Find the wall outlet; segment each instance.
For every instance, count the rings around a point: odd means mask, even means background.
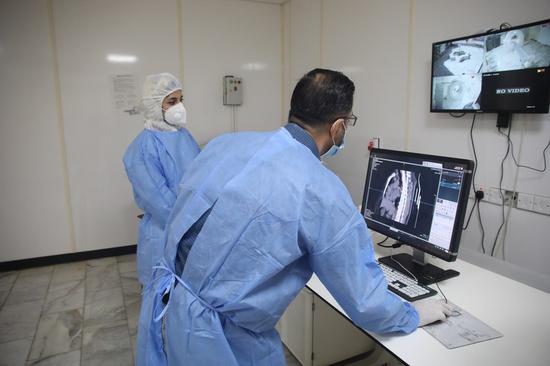
[[[374,148],[380,148],[380,138],[378,137],[373,137],[369,139],[368,144],[368,149],[369,151],[373,149]]]
[[[502,192],[502,196],[501,196],[499,188],[495,187],[489,187],[484,193],[484,201],[486,201],[498,205],[509,205],[511,201],[516,199],[516,192],[508,190],[503,189]],[[504,197],[504,202],[503,200]]]
[[[550,215],[550,197],[540,196],[534,195],[533,204],[533,211],[539,213],[543,214]]]
[[[531,211],[533,210],[533,207],[534,195],[526,193],[518,192],[517,191],[517,195],[516,208],[524,210]]]
[[[499,192],[499,189],[494,187],[490,187],[486,189],[484,193],[485,193],[484,200],[490,203],[496,204],[498,205],[502,205],[502,199]]]

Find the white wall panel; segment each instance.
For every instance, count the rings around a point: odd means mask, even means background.
[[[65,184],[56,105],[54,72],[49,32],[47,2],[43,0],[22,1],[0,1],[0,262],[62,253],[70,250],[70,231],[65,193]]]
[[[344,182],[350,191],[355,202],[360,205],[363,193],[366,168],[368,158],[367,141],[369,137],[379,137],[383,147],[403,149],[405,145],[407,83],[408,31],[409,5],[408,1],[396,0],[324,0],[323,5],[323,40],[322,44],[324,65],[328,68],[342,71],[354,81],[356,89],[354,100],[354,112],[359,118],[355,127],[349,129],[346,135],[345,149],[335,157],[327,160],[328,165]]]
[[[282,82],[281,47],[281,6],[276,4],[260,3],[236,0],[182,0],[184,67],[184,86],[185,102],[189,110],[188,114],[190,130],[201,144],[222,133],[230,132],[232,128],[232,107],[223,106],[222,80],[224,75],[242,76],[244,101],[242,106],[236,107],[239,130],[270,130],[279,127],[281,123],[281,86]]]
[[[166,71],[178,75],[179,66],[177,2],[168,0],[151,2],[144,0],[88,1],[54,0],[54,10],[67,149],[71,192],[78,251],[133,244],[137,237],[137,209],[134,204],[130,186],[124,171],[122,157],[126,148],[143,127],[141,115],[131,117],[115,110],[112,75],[131,73],[138,76],[138,92],[146,74]],[[137,56],[137,63],[110,63],[106,58],[109,53]]]
[[[322,2],[318,0],[291,0],[290,5],[289,23],[290,29],[290,38],[289,42],[290,48],[290,79],[291,89],[293,89],[298,80],[306,73],[312,69],[318,67],[322,67],[321,53],[322,33]]]

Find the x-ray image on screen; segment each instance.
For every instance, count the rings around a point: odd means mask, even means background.
[[[396,170],[387,178],[383,194],[380,198],[380,202],[377,206],[377,211],[379,215],[405,225],[407,225],[411,219],[411,214],[414,210],[418,215],[418,207],[420,203],[420,186],[418,182],[420,177],[417,177],[415,173],[407,170]],[[418,217],[412,217],[413,221]]]
[[[425,166],[413,164],[405,164],[381,159],[375,161],[372,168],[365,208],[365,216],[412,233],[416,233],[417,236],[428,239],[432,221],[419,219],[423,217],[432,217],[434,211],[441,171]]]
[[[486,36],[486,54],[484,60],[482,71],[483,73],[525,69],[543,67],[548,67],[550,64],[550,25],[549,23],[521,29],[516,29],[508,32]]]

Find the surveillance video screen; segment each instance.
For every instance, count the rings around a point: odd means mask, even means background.
[[[432,53],[432,111],[472,110],[497,111],[501,110],[543,112],[548,109],[548,94],[550,75],[550,20],[533,25],[455,40],[434,43]]]
[[[422,240],[445,250],[449,250],[458,210],[458,203],[465,173],[463,166],[446,166],[446,164],[410,158],[396,158],[377,156],[371,157],[372,161],[367,177],[364,202],[364,217],[383,225],[390,231],[402,233]]]

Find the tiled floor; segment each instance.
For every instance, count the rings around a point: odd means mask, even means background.
[[[83,365],[114,365],[121,366],[134,364],[133,347],[136,335],[136,327],[140,304],[140,288],[137,278],[135,264],[135,255],[127,255],[16,271],[0,273],[0,366],[35,365]]]
[[[0,272],[0,366],[37,365],[67,366],[112,365],[121,366],[134,364],[134,350],[140,306],[140,286],[137,280],[135,261],[135,255],[128,255],[8,272]],[[287,365],[300,365],[293,356],[286,352]]]

